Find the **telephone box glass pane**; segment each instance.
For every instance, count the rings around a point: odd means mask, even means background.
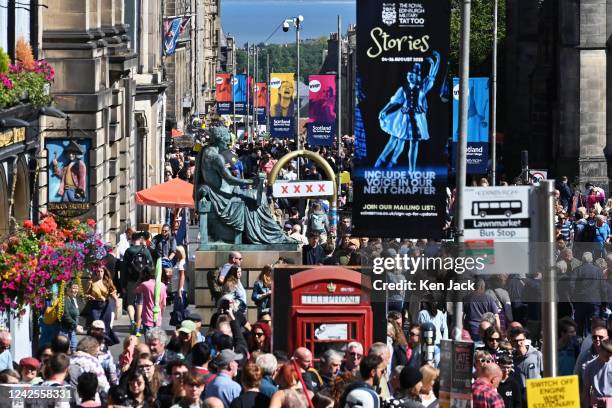
[[[315,340],[349,340],[348,331],[348,323],[320,323],[315,325],[315,330],[314,334]]]
[[[310,339],[312,338],[312,325],[310,322],[306,322],[304,323],[306,327],[305,330],[305,339],[309,340]]]

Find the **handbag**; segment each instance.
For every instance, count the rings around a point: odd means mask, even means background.
[[[51,305],[46,308],[43,314],[43,322],[48,325],[52,325],[58,322],[59,318],[61,317],[59,313],[60,313],[60,302],[61,298],[57,297],[51,304]]]

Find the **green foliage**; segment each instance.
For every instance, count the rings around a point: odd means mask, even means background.
[[[265,80],[266,71],[266,55],[270,54],[270,72],[296,72],[296,50],[295,43],[290,44],[271,44],[266,46],[260,43],[259,58],[258,57],[259,66],[259,81]],[[305,40],[300,43],[300,76],[302,82],[307,83],[308,76],[314,74],[318,74],[323,62],[323,53],[327,46],[327,41],[326,37],[322,37],[312,40]],[[246,72],[247,64],[247,55],[246,50],[241,49],[236,52],[237,73],[241,73]],[[253,62],[251,59],[251,73]]]
[[[493,41],[493,10],[494,2],[491,0],[471,0],[470,49],[470,68],[472,73],[490,73],[489,69],[482,69],[482,66],[490,57]],[[460,55],[462,0],[451,0],[451,75],[458,76]],[[498,11],[498,46],[501,47],[504,41],[506,34],[506,0],[499,0]]]
[[[11,62],[9,57],[7,53],[0,47],[0,73],[6,74],[9,70],[9,65]]]
[[[35,107],[39,108],[50,104],[52,100],[51,96],[46,94],[45,89],[47,85],[43,74],[32,72],[23,71],[18,73],[11,73],[6,76],[12,81],[12,88],[7,88],[0,83],[0,109],[14,105],[25,99]]]

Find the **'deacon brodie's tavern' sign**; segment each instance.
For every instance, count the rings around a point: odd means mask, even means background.
[[[47,207],[48,211],[63,217],[78,217],[89,211],[91,207],[89,186],[90,180],[89,160],[90,140],[86,139],[74,139],[47,139],[45,143],[47,154],[48,184],[47,193]]]

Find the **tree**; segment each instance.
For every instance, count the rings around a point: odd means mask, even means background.
[[[489,74],[490,70],[488,67],[483,69],[483,64],[489,59],[492,50],[493,36],[493,10],[494,2],[491,0],[471,0],[470,49],[470,64],[471,72],[477,73],[480,72]],[[457,76],[459,71],[461,32],[461,22],[462,0],[451,0],[451,54],[450,52],[451,65],[450,70],[453,76]],[[506,6],[506,0],[499,0],[498,9],[498,44],[502,47],[506,34],[506,18],[505,14]]]
[[[266,59],[266,54],[270,54],[270,72],[296,72],[296,48],[294,43],[292,44],[268,44],[270,45],[259,44],[259,70],[260,74],[259,78],[260,82],[265,80]],[[327,40],[324,36],[316,39],[300,41],[300,80],[306,83],[309,75],[318,74],[323,62],[324,51],[327,47]],[[237,73],[245,73],[247,66],[247,55],[245,49],[240,49],[236,51]],[[251,59],[251,71],[253,62]]]

